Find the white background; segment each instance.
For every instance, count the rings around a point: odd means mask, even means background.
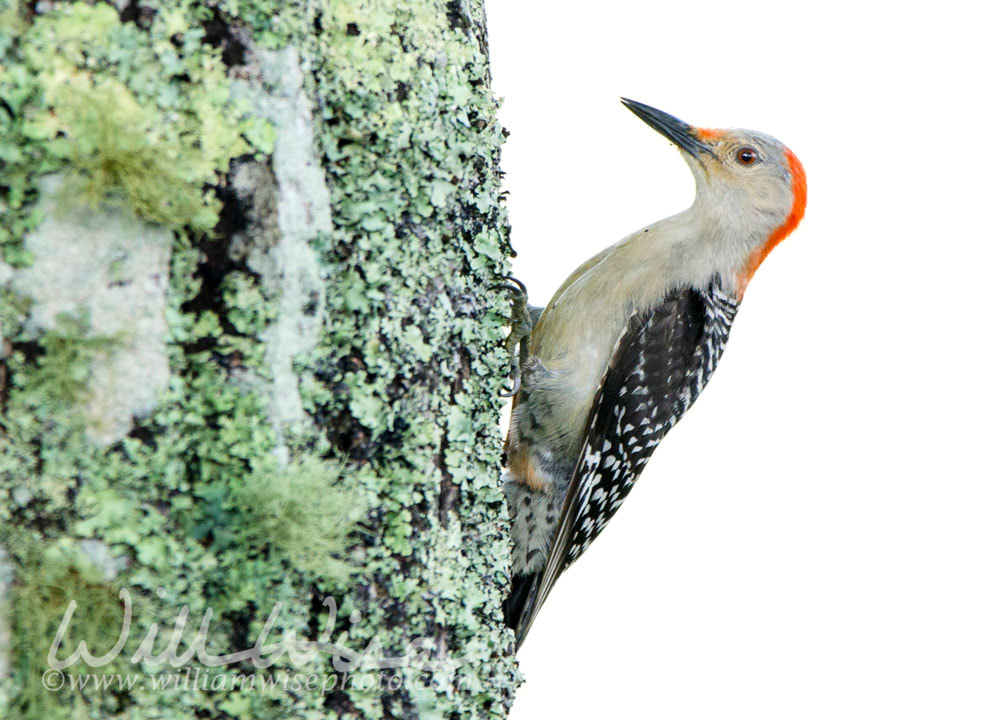
[[[998,170],[999,166],[997,17],[988,3],[587,2],[487,0],[495,92],[504,98],[502,121],[512,134],[503,152],[519,277],[528,284],[533,304],[542,304],[578,263],[631,231],[689,205],[694,184],[676,149],[617,103],[623,94],[705,127],[751,127],[778,137],[797,153],[808,173],[809,199],[804,223],[766,261],[747,292],[720,368],[697,404],[663,442],[631,496],[594,546],[558,583],[520,654],[525,679],[511,717],[518,720],[655,717],[684,719],[1000,718],[1000,477],[997,465]]]

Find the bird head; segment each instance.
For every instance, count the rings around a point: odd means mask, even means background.
[[[752,130],[736,129],[719,130],[694,127],[668,114],[647,105],[623,98],[623,104],[650,126],[669,139],[682,151],[696,181],[696,207],[706,215],[722,234],[733,237],[745,250],[746,257],[738,274],[738,290],[740,297],[754,273],[770,251],[794,230],[804,214],[806,203],[806,179],[804,169],[794,153],[773,137]]]

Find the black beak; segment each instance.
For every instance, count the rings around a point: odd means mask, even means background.
[[[648,125],[669,139],[680,148],[695,157],[702,153],[713,154],[712,147],[697,137],[697,129],[670,115],[647,105],[625,98],[621,98],[621,102]]]

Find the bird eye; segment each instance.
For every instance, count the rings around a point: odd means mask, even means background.
[[[742,147],[736,151],[735,156],[738,162],[743,165],[748,166],[755,164],[758,160],[758,155],[756,150],[750,147]]]

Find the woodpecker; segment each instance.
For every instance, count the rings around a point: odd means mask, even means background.
[[[691,406],[715,370],[749,281],[765,258],[799,224],[806,206],[806,176],[797,157],[775,138],[752,130],[697,128],[648,105],[622,98],[623,105],[678,147],[695,178],[696,196],[691,208],[638,230],[585,262],[566,279],[543,311],[521,312],[529,329],[507,346],[521,348],[510,425],[504,448],[504,487],[510,513],[513,552],[512,587],[504,611],[519,648],[559,574],[580,556],[616,512],[659,442]]]

